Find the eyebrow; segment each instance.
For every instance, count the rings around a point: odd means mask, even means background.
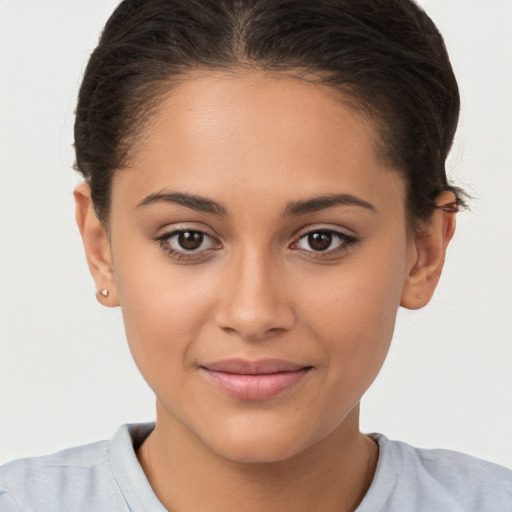
[[[137,208],[143,208],[159,202],[164,202],[177,204],[201,212],[222,216],[227,215],[227,209],[221,204],[209,199],[200,196],[179,192],[159,192],[157,193],[153,193],[146,197],[138,204]]]
[[[317,196],[310,198],[289,203],[283,212],[283,216],[298,216],[338,206],[357,206],[376,212],[376,208],[368,202],[355,196],[348,194],[336,194],[330,195]],[[227,209],[222,204],[207,198],[181,192],[157,192],[149,195],[138,204],[137,208],[144,208],[156,203],[165,202],[181,205],[196,211],[222,216],[228,215]]]
[[[312,198],[296,201],[289,204],[284,211],[283,216],[298,216],[338,206],[355,206],[365,208],[376,213],[377,211],[373,205],[362,199],[349,194],[336,194],[332,195],[318,196]]]

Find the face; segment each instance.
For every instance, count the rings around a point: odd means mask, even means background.
[[[158,115],[146,128],[129,168],[116,172],[113,184],[109,239],[115,282],[133,358],[157,397],[160,423],[189,432],[215,453],[239,461],[273,461],[291,457],[334,435],[353,421],[360,398],[378,373],[387,353],[402,292],[414,258],[413,245],[407,235],[404,186],[401,176],[376,158],[375,128],[367,118],[343,105],[321,86],[295,79],[254,73],[245,75],[210,75],[183,81],[161,104]]]

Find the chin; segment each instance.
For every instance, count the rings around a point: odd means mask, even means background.
[[[281,462],[292,458],[302,452],[304,447],[295,445],[291,441],[284,442],[280,442],[275,439],[270,439],[249,440],[238,440],[230,443],[229,446],[219,446],[216,451],[218,455],[237,463],[244,464],[269,464]]]
[[[271,426],[255,425],[253,420],[252,425],[221,428],[215,432],[210,430],[207,436],[202,439],[203,443],[219,456],[241,464],[267,464],[280,462],[290,459],[306,450],[315,443],[314,437],[299,429],[290,425],[279,425],[274,422]]]

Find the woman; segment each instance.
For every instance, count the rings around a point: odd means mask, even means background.
[[[398,306],[417,310],[428,303],[437,285],[463,194],[446,180],[444,165],[456,129],[459,106],[458,89],[440,35],[428,17],[410,1],[243,2],[124,1],[110,19],[87,68],[79,97],[75,127],[77,169],[86,179],[75,191],[78,223],[100,303],[121,308],[134,361],[157,396],[157,424],[122,427],[111,441],[5,466],[0,475],[1,505],[16,510],[264,510],[507,510],[512,502],[512,478],[509,470],[452,452],[419,450],[378,435],[366,436],[359,431],[359,401],[382,365],[391,340]]]

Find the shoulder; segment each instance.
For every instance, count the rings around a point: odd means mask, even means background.
[[[49,512],[60,510],[76,510],[79,503],[88,503],[86,510],[97,510],[112,502],[122,500],[111,471],[109,456],[109,441],[102,441],[88,445],[69,449],[51,455],[17,460],[0,467],[0,511],[22,511],[42,510]]]
[[[455,483],[462,482],[478,482],[481,486],[498,487],[507,491],[512,497],[512,471],[502,466],[465,454],[454,451],[439,449],[424,449],[414,448],[400,442],[402,452],[407,454],[411,461],[416,461],[423,471],[428,474],[433,476],[438,475],[445,477],[446,481]]]
[[[512,471],[502,466],[459,452],[442,449],[419,449],[400,442],[395,442],[399,451],[402,455],[405,469],[416,468],[417,474],[425,478],[430,477],[441,488],[453,494],[459,494],[462,490],[464,495],[473,499],[483,500],[487,496],[502,496],[508,499],[508,503],[512,506]]]
[[[440,512],[445,510],[466,512],[477,511],[510,512],[512,508],[512,471],[496,464],[454,451],[439,449],[419,449],[398,441],[391,441],[381,435],[374,435],[374,439],[379,443],[380,456],[374,483],[382,495],[387,494],[388,501],[395,503],[391,508],[385,508],[381,510],[394,510],[398,505],[415,504],[410,509],[420,511],[435,510]]]

